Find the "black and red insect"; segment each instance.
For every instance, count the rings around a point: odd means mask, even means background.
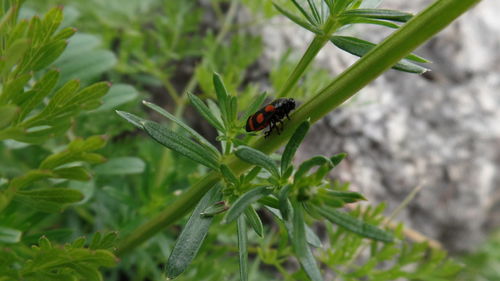
[[[268,104],[252,115],[247,119],[246,128],[246,132],[258,131],[262,130],[269,126],[269,131],[265,132],[265,137],[269,136],[274,128],[280,134],[280,127],[278,126],[278,122],[281,126],[283,123],[282,119],[286,116],[290,120],[289,114],[296,106],[295,100],[291,98],[279,98]]]

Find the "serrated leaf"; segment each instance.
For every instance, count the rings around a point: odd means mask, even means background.
[[[220,187],[214,187],[200,200],[176,242],[167,262],[165,271],[167,278],[172,279],[184,272],[199,250],[207,234],[212,221],[213,217],[204,217],[200,215],[205,209],[217,201],[221,199]]]
[[[223,223],[229,223],[233,221],[239,217],[250,205],[258,200],[263,197],[268,195],[272,192],[271,188],[264,186],[260,186],[255,188],[254,188],[242,195],[233,203],[231,207],[226,214]]]
[[[250,147],[246,146],[239,146],[235,152],[235,155],[242,160],[251,164],[259,166],[269,171],[274,177],[279,178],[279,173],[278,168],[275,162],[268,156],[260,151]]]
[[[144,122],[145,124],[147,120],[139,117],[133,114],[127,112],[116,110],[115,112],[127,121],[133,125],[141,129],[145,129],[143,128]]]
[[[310,206],[318,213],[331,222],[340,226],[350,231],[365,237],[385,242],[392,242],[394,238],[393,235],[371,224],[369,224],[346,213],[338,211],[336,209],[325,206]]]
[[[305,224],[303,211],[302,207],[298,202],[294,201],[292,204],[293,208],[293,234],[291,238],[292,245],[296,256],[305,272],[306,272],[309,278],[314,281],[322,281],[323,279],[319,270],[319,268],[308,244],[306,239]]]
[[[12,244],[20,242],[22,234],[22,231],[8,227],[6,227],[0,226],[0,243]]]
[[[188,92],[188,96],[192,104],[203,117],[214,127],[218,130],[222,132],[224,131],[224,127],[223,126],[212,113],[208,107],[196,96]]]
[[[352,9],[346,11],[341,14],[342,17],[359,17],[379,19],[388,20],[399,22],[406,22],[411,19],[413,15],[409,13],[392,10],[382,9]]]
[[[188,138],[173,131],[155,122],[149,121],[144,122],[144,128],[151,137],[161,144],[187,157],[196,162],[218,171],[219,166],[218,159],[215,158],[211,152],[204,147]]]
[[[352,37],[344,36],[332,36],[330,40],[334,45],[347,52],[357,56],[361,57],[367,53],[377,45],[368,41],[367,41]],[[418,65],[412,63],[407,60],[411,60],[419,62],[429,62],[424,59],[413,54],[411,54],[404,59],[394,65],[392,68],[403,71],[407,72],[420,74],[425,72],[427,69]]]
[[[299,125],[290,139],[287,144],[281,158],[281,171],[282,175],[284,174],[291,163],[296,152],[299,146],[308,132],[310,125],[308,121],[304,121]]]
[[[172,121],[184,129],[196,140],[211,151],[215,157],[219,157],[220,156],[220,152],[207,140],[197,132],[189,126],[179,119],[165,110],[154,104],[150,103],[146,101],[143,101],[143,104],[154,110],[165,117]]]
[[[263,237],[263,231],[264,231],[262,222],[255,209],[250,205],[243,211],[248,222],[259,237]]]
[[[138,174],[144,172],[145,164],[143,160],[139,158],[135,157],[118,157],[110,159],[105,163],[98,165],[93,169],[97,175],[117,175]]]
[[[248,261],[247,238],[247,227],[245,219],[242,215],[238,218],[237,227],[238,243],[239,261],[240,281],[248,281]]]

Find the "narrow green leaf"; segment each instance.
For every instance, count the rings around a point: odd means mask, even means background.
[[[262,168],[258,166],[255,166],[245,175],[244,180],[245,183],[249,183],[251,181],[258,175]]]
[[[18,191],[15,196],[29,197],[30,199],[37,200],[49,201],[59,203],[74,203],[79,201],[84,198],[81,192],[73,189],[63,188],[42,188],[26,191]]]
[[[187,223],[176,242],[167,262],[165,271],[167,278],[172,279],[184,272],[199,250],[207,234],[212,221],[213,217],[207,217],[201,216],[201,213],[208,207],[221,199],[220,186],[215,186],[206,193],[197,205]]]
[[[95,232],[93,236],[91,241],[89,245],[89,249],[96,250],[101,240],[101,233],[99,232]]]
[[[10,105],[6,105],[0,106],[0,129],[2,129],[9,125],[16,117],[18,114],[20,110],[16,105],[8,104]]]
[[[381,229],[371,224],[369,224],[346,213],[338,211],[336,209],[325,206],[310,206],[317,212],[331,222],[345,228],[350,231],[365,237],[385,242],[392,242],[394,238],[392,234]]]
[[[76,29],[72,27],[68,27],[59,31],[52,39],[53,40],[65,40],[71,37],[76,33],[77,29]]]
[[[322,30],[298,16],[283,8],[273,2],[273,6],[282,14],[286,17],[300,26],[316,34],[320,35],[322,34]]]
[[[383,26],[396,29],[400,26],[396,24],[388,21],[368,18],[356,17],[349,17],[342,21],[343,25],[352,24],[371,24]]]
[[[15,229],[7,227],[0,226],[0,243],[12,244],[20,242],[22,234],[22,231]]]
[[[67,46],[67,40],[58,40],[60,41],[55,41],[44,46],[39,50],[36,56],[33,60],[31,68],[36,71],[40,70],[48,66],[56,60],[60,56]]]
[[[337,154],[331,157],[330,159],[333,165],[336,166],[346,157],[347,157],[347,153],[340,153],[338,154]]]
[[[242,215],[238,219],[237,226],[238,242],[239,258],[240,280],[245,281],[249,280],[248,279],[248,261],[247,238],[247,227],[245,219]]]
[[[219,105],[221,111],[222,119],[226,127],[228,127],[230,118],[229,116],[230,110],[229,112],[230,102],[230,96],[229,96],[222,80],[222,79],[218,73],[214,73],[213,76],[213,82],[217,97],[217,101]]]
[[[214,127],[218,130],[222,132],[225,132],[224,127],[217,119],[212,113],[208,107],[196,96],[194,94],[188,93],[188,96],[192,104],[205,119]]]
[[[109,159],[106,163],[94,167],[93,171],[94,170],[97,175],[117,175],[138,174],[144,172],[145,164],[143,160],[139,158],[135,157],[117,157]]]
[[[290,203],[288,197],[289,193],[291,190],[292,185],[286,185],[286,186],[282,188],[279,192],[278,199],[279,205],[279,209],[282,215],[284,220],[288,220],[290,215],[289,213],[290,207]]]
[[[194,161],[218,171],[219,166],[218,159],[213,156],[212,152],[204,147],[188,138],[169,129],[155,122],[149,121],[144,122],[144,128],[151,137],[161,144],[187,157]]]
[[[239,181],[232,171],[224,164],[221,164],[220,169],[221,173],[223,174],[224,178],[236,186],[240,185],[239,184]]]
[[[133,125],[141,129],[143,129],[144,123],[148,120],[146,120],[135,115],[127,112],[117,110],[115,112],[127,121]]]
[[[260,151],[250,147],[246,146],[239,146],[235,152],[236,156],[242,160],[251,164],[259,166],[269,171],[274,177],[279,178],[279,173],[278,168],[275,162],[268,156]]]
[[[376,44],[367,41],[352,37],[344,36],[333,36],[330,40],[334,45],[347,52],[359,57],[363,56],[376,46]],[[422,74],[428,69],[412,63],[406,60],[412,60],[420,62],[424,59],[415,55],[411,55],[406,57],[402,60],[397,63],[393,66],[394,69],[401,70],[406,72]]]
[[[60,168],[53,171],[53,172],[57,177],[61,178],[74,180],[81,181],[85,181],[90,180],[91,177],[87,170],[83,167],[79,167],[78,166],[74,167]]]
[[[319,248],[323,247],[323,245],[320,239],[316,234],[309,226],[305,225],[306,239],[309,245],[310,245],[314,247]]]
[[[7,50],[5,50],[3,54],[2,61],[0,61],[0,70],[2,73],[2,75],[5,75],[12,70],[12,66],[19,65],[19,61],[25,56],[30,46],[30,42],[27,38],[18,39],[11,44],[10,45]]]
[[[8,82],[4,85],[3,86],[2,92],[0,96],[0,104],[3,104],[10,100],[11,100],[15,101],[17,97],[18,97],[24,92],[24,88],[25,86],[32,77],[32,73],[25,73],[27,74],[20,75],[14,79]]]
[[[229,206],[227,206],[225,201],[218,201],[207,208],[200,214],[203,216],[214,216],[223,212],[229,209]]]
[[[361,194],[357,192],[344,191],[340,191],[328,189],[326,191],[331,195],[338,198],[347,203],[353,203],[362,200],[366,200],[366,198]]]
[[[160,107],[152,103],[143,100],[143,104],[154,110],[165,117],[177,124],[184,129],[195,139],[201,144],[207,148],[213,153],[215,157],[219,157],[220,156],[220,152],[207,140],[192,128],[176,117]]]
[[[242,195],[233,203],[231,207],[226,214],[223,223],[229,223],[233,221],[238,218],[245,209],[258,200],[263,197],[269,195],[273,190],[266,186],[260,186],[255,188],[254,188]]]
[[[230,115],[229,113],[230,122],[233,123],[235,122],[237,118],[238,106],[238,100],[236,96],[230,96],[230,100],[229,98],[230,104],[229,106],[230,110]]]
[[[294,176],[294,181],[298,181],[303,177],[304,177],[306,173],[314,167],[317,166],[321,166],[326,165],[331,168],[333,168],[333,165],[329,158],[327,158],[323,156],[315,156],[303,162],[299,167],[296,172]]]
[[[100,106],[102,104],[98,100],[104,96],[109,90],[112,85],[108,82],[99,82],[91,85],[85,88],[80,91],[67,102],[69,104],[78,104],[80,108],[89,110],[94,109]]]
[[[292,245],[296,256],[305,271],[310,279],[314,281],[319,281],[323,280],[321,273],[314,257],[311,250],[308,245],[306,238],[305,224],[303,211],[302,206],[297,201],[292,202],[293,210],[293,226]]]
[[[294,156],[299,146],[308,132],[310,125],[309,121],[304,121],[299,125],[290,139],[287,144],[281,158],[281,171],[282,175],[284,174],[291,163]]]
[[[352,9],[346,11],[341,14],[342,17],[359,17],[379,19],[389,20],[399,22],[406,22],[414,16],[412,14],[393,10],[381,9]]]
[[[38,105],[42,102],[45,97],[49,95],[49,93],[53,90],[59,79],[59,71],[55,70],[50,70],[34,85],[33,89],[33,93],[22,104],[22,109],[18,119],[18,123],[23,119]]]
[[[260,218],[254,208],[250,205],[244,210],[245,216],[248,222],[252,227],[256,233],[259,237],[263,237],[263,231],[264,231],[262,222]]]

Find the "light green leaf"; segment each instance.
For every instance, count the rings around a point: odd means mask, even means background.
[[[323,279],[320,271],[315,259],[307,242],[306,237],[305,224],[303,210],[301,205],[298,202],[294,201],[292,202],[293,210],[293,235],[291,235],[292,245],[296,256],[305,271],[310,279],[314,281],[322,281]]]
[[[82,181],[86,181],[90,179],[91,177],[87,170],[83,167],[69,167],[65,168],[60,168],[53,171],[56,177],[61,178],[75,180]]]
[[[259,166],[269,171],[274,177],[279,178],[279,173],[278,168],[275,162],[268,156],[260,151],[250,147],[246,146],[239,146],[235,152],[236,156],[242,160],[251,164]]]
[[[287,144],[281,158],[281,171],[282,175],[284,174],[291,163],[294,156],[300,144],[303,140],[307,133],[309,129],[310,125],[308,121],[304,121],[299,125],[290,139]]]
[[[212,152],[199,144],[182,135],[179,134],[155,122],[149,121],[144,122],[144,128],[151,137],[161,144],[187,157],[194,161],[218,171],[219,166],[218,159],[214,157]]]
[[[336,209],[325,206],[311,206],[315,211],[328,220],[333,223],[345,228],[350,231],[365,237],[385,242],[392,242],[394,238],[393,235],[371,224],[369,224],[346,213],[338,211]]]
[[[245,210],[248,207],[253,203],[265,196],[269,195],[273,190],[268,187],[264,186],[260,186],[252,189],[239,197],[232,205],[226,214],[223,223],[229,223],[233,221],[239,217]]]
[[[250,205],[243,211],[248,222],[252,227],[258,236],[261,237],[263,236],[263,231],[264,231],[262,222],[255,209]]]
[[[22,231],[15,229],[7,227],[0,226],[0,243],[12,244],[20,242],[22,234]]]
[[[143,100],[143,104],[154,110],[160,114],[174,122],[182,128],[186,130],[194,139],[207,148],[213,153],[214,157],[218,157],[220,156],[220,152],[207,140],[192,128],[176,117],[160,107],[152,103]]]
[[[26,191],[18,191],[15,196],[15,200],[25,204],[35,209],[46,212],[58,212],[62,210],[66,204],[74,203],[78,202],[83,199],[83,194],[76,190],[65,188],[41,188],[43,189],[38,189]]]
[[[146,122],[148,120],[146,120],[135,115],[127,112],[116,110],[115,112],[130,123],[135,126],[141,129],[144,129],[143,126]]]
[[[220,169],[220,170],[223,175],[225,179],[236,186],[240,185],[239,184],[239,181],[232,171],[231,172],[230,168],[223,164],[221,164]]]
[[[109,159],[106,163],[95,166],[93,170],[94,170],[97,175],[118,175],[135,174],[139,174],[143,172],[145,168],[145,164],[143,160],[139,158],[135,157],[117,157]]]
[[[363,56],[376,46],[376,44],[367,41],[352,37],[344,36],[333,36],[330,40],[332,43],[341,49],[356,56],[361,57]],[[425,72],[427,69],[418,65],[412,63],[407,60],[411,60],[421,62],[423,61],[428,62],[428,61],[422,58],[412,54],[406,57],[394,65],[393,68],[399,70],[407,72],[420,74]]]
[[[222,132],[224,131],[224,127],[223,126],[212,113],[208,107],[196,96],[194,94],[188,93],[188,96],[192,104],[205,119],[214,127],[218,130]]]
[[[33,60],[31,68],[36,71],[40,70],[48,66],[56,60],[60,56],[67,46],[66,40],[58,40],[60,41],[55,41],[44,46],[39,50],[36,56]]]
[[[306,173],[314,167],[317,166],[321,166],[325,165],[329,167],[330,167],[330,169],[334,167],[331,161],[327,158],[323,156],[315,156],[303,162],[299,167],[297,171],[294,176],[294,179],[296,182],[306,175]]]
[[[0,129],[2,129],[7,126],[15,119],[18,114],[20,109],[16,105],[8,104],[10,105],[6,105],[0,106]]]
[[[352,9],[346,11],[341,14],[341,17],[359,17],[379,19],[388,20],[399,22],[406,22],[414,16],[412,14],[393,10],[381,9]]]
[[[248,261],[247,238],[247,227],[245,219],[242,215],[238,219],[237,225],[238,245],[239,258],[240,280],[243,281],[248,281]]]
[[[208,207],[221,199],[221,195],[219,186],[216,186],[206,193],[204,197],[200,200],[176,242],[167,262],[166,269],[166,274],[167,278],[172,279],[184,272],[199,250],[207,234],[212,221],[213,217],[205,217],[200,214]]]

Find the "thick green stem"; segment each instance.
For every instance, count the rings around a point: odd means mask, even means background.
[[[286,123],[287,129],[280,135],[272,135],[269,139],[260,138],[252,143],[253,147],[266,153],[274,151],[287,141],[298,125],[305,120],[310,119],[312,123],[319,119],[351,97],[359,90],[397,62],[446,26],[480,0],[438,0],[395,32],[370,52],[355,63],[318,94],[300,107],[292,116],[292,120]],[[193,186],[176,201],[173,205],[169,206],[156,217],[140,227],[119,245],[117,253],[121,255],[131,250],[162,229],[169,225],[189,212],[199,200],[214,184],[220,180],[220,175],[212,171]],[[236,173],[240,173],[251,167],[245,163],[233,156],[227,165]]]

